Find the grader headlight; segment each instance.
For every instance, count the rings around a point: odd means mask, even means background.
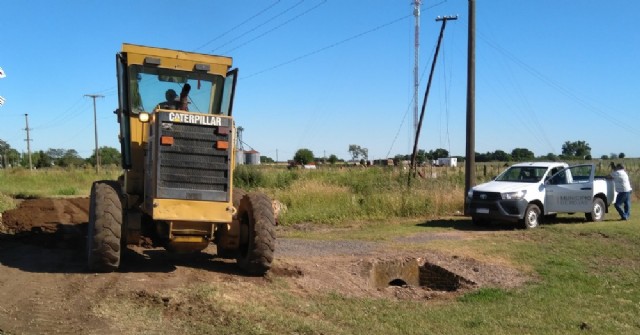
[[[140,122],[145,123],[149,122],[150,119],[151,121],[151,115],[149,113],[145,112],[140,112],[140,114],[138,114],[138,120],[140,120]]]
[[[143,123],[145,123],[149,122],[151,117],[149,113],[145,112],[140,112],[138,115],[139,121]]]

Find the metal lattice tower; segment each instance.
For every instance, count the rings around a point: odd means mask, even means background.
[[[242,135],[244,128],[242,127],[238,127],[237,130],[237,136],[236,151],[240,151],[244,152],[243,144]]]
[[[419,113],[418,100],[419,82],[419,43],[420,21],[420,7],[422,3],[422,0],[414,0],[414,9],[413,13],[415,17],[415,29],[414,52],[414,114],[414,120],[413,134],[415,134],[417,130],[418,125]]]

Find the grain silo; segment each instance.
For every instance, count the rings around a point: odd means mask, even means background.
[[[251,151],[245,151],[244,153],[245,159],[244,163],[248,165],[259,165],[260,163],[260,153],[254,150],[249,150]]]

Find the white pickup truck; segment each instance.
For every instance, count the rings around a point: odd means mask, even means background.
[[[614,202],[616,194],[612,180],[595,176],[596,168],[594,164],[583,164],[569,167],[566,163],[550,162],[515,163],[492,181],[474,187],[467,193],[467,212],[471,217],[474,224],[482,225],[490,221],[519,222],[524,228],[535,228],[543,221],[543,217],[553,217],[558,213],[585,213],[586,220],[593,221],[599,221],[603,220],[610,204]]]

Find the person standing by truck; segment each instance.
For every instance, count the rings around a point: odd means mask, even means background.
[[[624,168],[623,164],[618,163],[615,167],[614,171],[611,173],[611,177],[614,181],[614,186],[617,193],[616,200],[614,206],[620,215],[622,220],[628,220],[630,215],[631,199],[631,194],[632,190],[630,182],[629,177]]]

